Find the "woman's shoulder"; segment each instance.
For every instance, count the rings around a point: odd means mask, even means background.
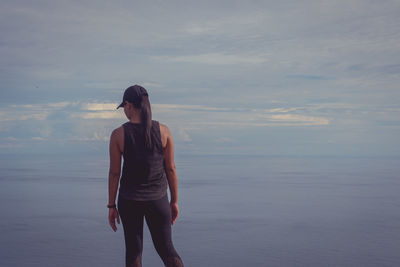
[[[113,130],[110,137],[110,148],[111,146],[116,147],[118,147],[118,150],[122,153],[123,153],[124,141],[124,129],[122,125],[121,126]]]
[[[163,132],[167,133],[168,131],[169,133],[169,129],[167,125],[157,121],[157,123],[158,123],[160,127],[160,131]]]
[[[119,126],[120,127],[114,129],[111,134],[111,138],[117,138],[121,136],[123,136],[124,132],[124,125],[123,125]]]
[[[163,124],[164,123],[159,123],[160,127],[159,126],[160,130],[160,133],[163,146],[165,149],[167,142],[167,140],[171,138],[171,133],[167,125]]]

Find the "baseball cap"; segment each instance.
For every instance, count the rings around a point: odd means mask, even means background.
[[[125,102],[126,101],[127,101],[133,104],[137,107],[140,103],[142,99],[142,96],[148,96],[148,94],[145,88],[139,85],[134,85],[127,88],[124,93],[122,102],[117,108],[117,109],[124,106]]]

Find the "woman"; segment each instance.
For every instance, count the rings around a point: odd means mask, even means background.
[[[177,175],[174,160],[174,143],[168,127],[152,119],[150,105],[147,92],[144,88],[138,85],[134,85],[125,90],[122,103],[116,108],[122,107],[129,121],[113,131],[110,140],[109,198],[109,222],[112,229],[117,230],[115,220],[120,223],[119,216],[121,216],[124,232],[126,251],[126,266],[141,266],[141,260],[143,241],[143,218],[145,218],[151,234],[154,245],[165,266],[184,266],[173,245],[171,235],[171,226],[176,220],[178,216],[178,206]],[[121,154],[124,159],[118,197],[118,211],[115,203],[121,168]],[[168,203],[167,188],[169,184],[171,199]]]

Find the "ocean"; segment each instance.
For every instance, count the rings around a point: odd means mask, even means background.
[[[265,266],[400,266],[400,158],[360,157],[335,157],[235,155],[177,155],[176,162],[178,170],[180,216],[172,228],[174,245],[187,267],[206,266],[210,267]],[[0,155],[0,266],[124,266],[125,252],[122,225],[117,225],[117,232],[112,231],[107,222],[108,180],[108,155],[73,156],[65,155],[31,155]],[[144,235],[143,267],[163,266],[154,248],[146,225]]]

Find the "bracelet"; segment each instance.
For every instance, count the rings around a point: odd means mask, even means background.
[[[116,208],[116,204],[109,204],[108,203],[107,208]]]

